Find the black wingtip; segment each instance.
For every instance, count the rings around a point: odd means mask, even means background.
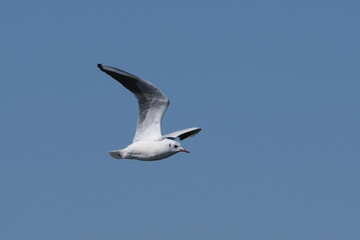
[[[202,130],[201,128],[197,128],[197,129],[184,133],[178,136],[180,140],[183,140],[189,137],[193,137],[194,136]]]
[[[102,64],[97,64],[97,67],[102,71],[104,71]]]

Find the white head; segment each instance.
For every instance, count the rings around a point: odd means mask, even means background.
[[[173,154],[180,152],[184,152],[189,153],[189,151],[183,148],[179,142],[172,140],[168,139],[167,143],[168,145],[169,151],[175,153]]]

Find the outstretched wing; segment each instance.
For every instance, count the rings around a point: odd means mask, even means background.
[[[134,94],[138,101],[139,108],[139,112],[136,132],[133,141],[134,142],[141,140],[158,140],[162,139],[161,128],[161,121],[164,114],[169,104],[169,99],[155,86],[149,82],[142,79],[129,73],[113,67],[98,64],[99,69],[112,77],[120,83],[126,88]]]
[[[165,138],[174,139],[178,137],[179,137],[180,140],[183,140],[189,137],[191,137],[195,135],[201,131],[201,128],[195,127],[191,128],[189,128],[181,130],[180,130],[167,134],[163,136]]]

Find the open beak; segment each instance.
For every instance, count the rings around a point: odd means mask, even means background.
[[[180,150],[180,151],[188,153],[191,153],[189,151],[183,148]]]

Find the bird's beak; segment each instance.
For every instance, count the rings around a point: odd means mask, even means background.
[[[189,151],[183,148],[180,150],[180,151],[188,153],[191,153]]]

